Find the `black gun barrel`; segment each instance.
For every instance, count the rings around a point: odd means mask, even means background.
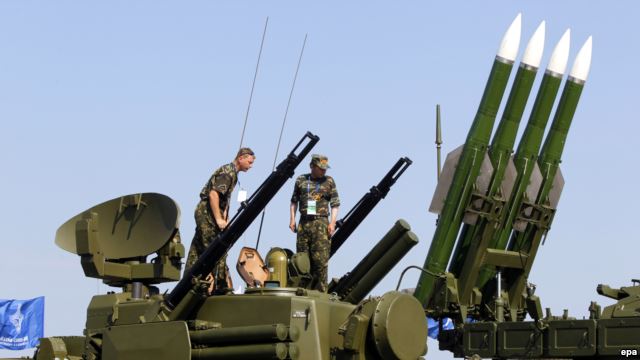
[[[412,162],[407,156],[399,159],[396,163],[376,186],[373,186],[345,216],[337,222],[337,228],[331,239],[330,257],[333,256],[346,240],[378,203],[382,199],[386,197],[391,187],[403,173],[412,163]]]
[[[205,250],[192,267],[185,274],[165,300],[167,306],[172,310],[178,304],[192,287],[192,277],[197,276],[204,277],[212,271],[217,263],[230,249],[290,177],[294,176],[294,170],[315,145],[319,141],[319,137],[311,133],[307,132],[294,148],[252,195],[248,200],[244,202],[236,214],[230,221],[226,229],[217,236]],[[300,147],[299,153],[295,154]],[[307,141],[306,145],[302,146]]]

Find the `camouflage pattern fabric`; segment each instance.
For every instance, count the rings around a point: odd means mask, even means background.
[[[207,183],[205,184],[200,193],[200,199],[208,202],[210,190],[214,190],[218,192],[220,196],[220,209],[222,213],[229,206],[231,195],[238,179],[237,171],[233,162],[222,166],[214,172]]]
[[[295,184],[291,202],[298,204],[298,209],[303,216],[307,214],[307,204],[308,200],[316,200],[316,214],[322,216],[329,216],[329,205],[332,207],[339,207],[340,201],[335,182],[331,176],[325,176],[320,179],[312,179],[310,174],[305,174],[297,177]]]
[[[213,219],[208,202],[200,201],[194,214],[197,226],[196,231],[189,250],[185,268],[185,273],[189,270],[213,240],[221,231]],[[226,254],[216,265],[215,269],[212,272],[216,286],[216,290],[220,290],[227,287],[226,280],[228,273],[228,268],[226,264]]]
[[[200,201],[197,206],[194,213],[196,225],[196,230],[189,250],[185,268],[185,273],[192,267],[200,256],[221,231],[214,219],[209,203],[209,193],[213,190],[218,191],[220,200],[219,203],[220,212],[224,214],[227,209],[230,202],[230,198],[237,181],[237,172],[233,163],[222,166],[216,170],[200,192]],[[213,272],[216,289],[219,290],[227,287],[228,268],[226,264],[226,254],[217,264]]]
[[[319,154],[312,154],[312,159],[310,164],[313,165],[317,166],[322,169],[329,169],[330,167],[328,163],[328,159],[326,156]]]
[[[313,278],[310,288],[327,293],[328,263],[331,248],[328,228],[329,220],[325,217],[320,217],[310,220],[301,220],[298,225],[297,232],[296,252],[305,252],[309,254],[311,269],[311,274]]]

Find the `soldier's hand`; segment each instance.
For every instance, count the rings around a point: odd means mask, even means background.
[[[328,227],[328,231],[330,236],[335,232],[335,223],[329,223]]]
[[[212,273],[210,273],[206,276],[205,280],[210,283],[210,284],[207,290],[209,296],[210,295],[212,294],[215,287],[215,279]]]
[[[224,230],[225,229],[227,225],[227,221],[223,219],[216,219],[216,223],[218,227],[222,230]]]
[[[297,230],[295,221],[291,221],[289,227],[290,228],[292,232],[296,233],[296,229]]]

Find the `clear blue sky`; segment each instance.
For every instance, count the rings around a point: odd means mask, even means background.
[[[502,35],[518,11],[523,13],[522,45],[526,42],[542,19],[547,21],[544,67],[556,42],[567,27],[572,29],[570,63],[587,36],[594,35],[592,68],[564,152],[563,172],[567,183],[546,245],[541,248],[530,280],[537,284],[543,307],[551,307],[556,315],[566,308],[575,316],[586,316],[589,300],[611,303],[594,292],[598,282],[622,287],[638,276],[637,183],[638,86],[640,79],[637,62],[640,52],[637,2],[531,1],[397,1],[308,2],[238,1],[124,1],[96,2],[70,1],[0,1],[0,177],[2,244],[0,298],[46,297],[45,335],[80,335],[84,326],[85,310],[91,296],[108,288],[84,277],[78,257],[57,248],[53,242],[56,229],[70,217],[98,203],[127,193],[158,192],[171,196],[181,206],[183,239],[188,247],[194,230],[193,211],[201,187],[216,167],[231,160],[238,144],[265,17],[271,17],[245,140],[259,155],[253,170],[240,176],[242,185],[251,193],[269,174],[300,47],[306,32],[309,36],[279,158],[309,129],[322,138],[315,150],[329,156],[345,212],[402,156],[409,156],[415,163],[330,263],[330,276],[337,277],[350,270],[399,217],[408,220],[421,241],[375,290],[376,295],[393,288],[403,267],[423,264],[434,229],[435,216],[426,212],[435,186],[434,113],[437,102],[442,105],[445,152],[462,143],[473,118]],[[294,247],[294,237],[288,229],[288,204],[292,185],[290,181],[269,206],[260,247],[263,251],[272,246]],[[255,223],[236,247],[255,244],[257,227]],[[451,354],[438,352],[436,343],[430,340],[429,359],[449,359]],[[418,274],[411,271],[402,287],[414,287]],[[0,357],[16,354],[0,350]],[[305,162],[296,173],[307,170]]]

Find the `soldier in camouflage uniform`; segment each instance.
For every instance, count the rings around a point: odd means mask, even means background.
[[[191,268],[198,258],[221,231],[227,227],[230,198],[238,179],[238,171],[246,172],[251,168],[255,159],[254,152],[248,148],[240,148],[233,162],[222,166],[215,171],[200,192],[200,201],[195,210],[196,230],[189,251],[185,269],[185,273]],[[228,268],[226,264],[226,254],[217,264],[213,274],[208,277],[209,279],[213,276],[215,291],[223,292],[227,287]]]
[[[297,252],[305,252],[309,254],[311,268],[312,282],[310,287],[323,292],[327,292],[328,263],[330,252],[330,236],[334,233],[340,202],[334,179],[326,175],[326,171],[329,167],[327,156],[315,154],[312,158],[310,166],[312,172],[299,176],[296,180],[290,207],[290,228],[293,232],[297,232],[297,241],[296,246]],[[299,223],[296,228],[295,215],[298,208],[301,214]]]

